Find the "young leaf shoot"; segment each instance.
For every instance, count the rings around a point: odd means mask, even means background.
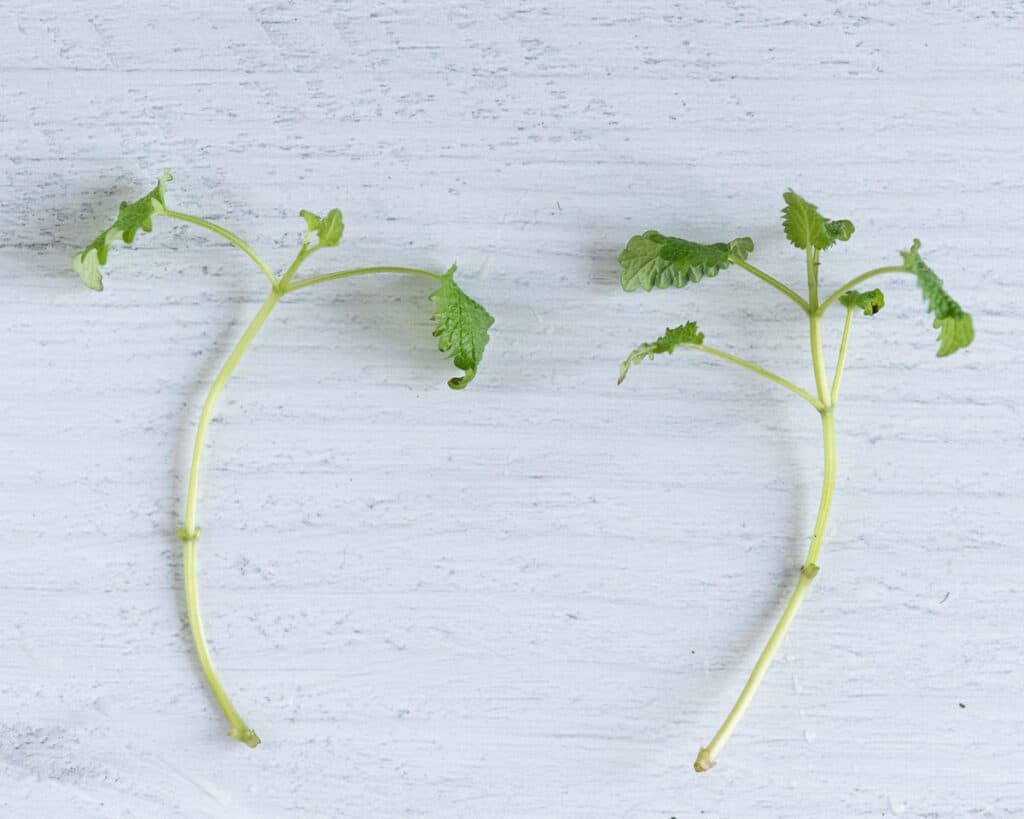
[[[323,217],[306,210],[299,211],[306,224],[305,236],[292,263],[278,276],[249,245],[235,234],[209,220],[168,209],[164,193],[172,175],[164,173],[153,190],[132,204],[122,203],[115,223],[71,260],[83,283],[93,290],[103,290],[102,268],[107,262],[109,250],[116,239],[130,245],[139,231],[151,232],[155,216],[194,224],[231,242],[251,259],[269,282],[269,293],[222,366],[211,385],[199,417],[188,482],[183,525],[177,532],[184,545],[184,574],[186,605],[195,646],[204,675],[230,724],[230,735],[253,748],[261,741],[235,709],[215,671],[204,634],[198,603],[196,549],[200,533],[197,517],[200,466],[213,413],[225,385],[278,302],[297,291],[339,279],[383,273],[401,274],[431,280],[437,287],[429,297],[434,304],[435,335],[440,351],[449,354],[463,375],[448,380],[450,388],[462,389],[474,379],[488,341],[493,318],[484,308],[464,293],[454,279],[455,265],[443,274],[415,268],[387,265],[347,269],[305,278],[296,278],[299,268],[314,252],[339,245],[345,227],[340,209],[332,209]]]
[[[622,269],[621,284],[626,291],[683,286],[717,274],[735,264],[789,298],[808,320],[814,389],[812,393],[759,365],[706,345],[694,321],[669,329],[656,341],[638,346],[621,365],[620,384],[632,366],[657,355],[681,349],[697,350],[725,360],[774,382],[803,399],[820,415],[824,450],[824,480],[809,550],[790,600],[730,713],[711,741],[700,750],[693,767],[700,772],[712,768],[755,695],[819,568],[819,557],[832,500],[836,472],[835,413],[854,313],[874,316],[885,306],[881,290],[862,292],[854,289],[865,281],[886,274],[910,274],[916,277],[939,332],[938,356],[944,357],[971,344],[974,336],[972,318],[946,293],[938,276],[920,259],[918,239],[903,255],[903,264],[879,267],[853,278],[823,299],[819,294],[819,255],[837,242],[850,240],[855,226],[848,220],[827,220],[815,206],[792,191],[784,193],[783,226],[786,237],[795,247],[804,250],[808,291],[805,298],[746,260],[754,245],[745,237],[725,243],[700,244],[651,231],[631,238],[619,258]],[[827,310],[837,302],[847,309],[837,360],[831,381],[825,366],[821,321]]]

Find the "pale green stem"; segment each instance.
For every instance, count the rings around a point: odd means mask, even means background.
[[[701,748],[694,763],[695,770],[699,772],[707,771],[715,765],[718,757],[752,702],[800,607],[819,569],[818,562],[834,493],[836,465],[834,414],[824,366],[820,327],[820,317],[817,311],[817,273],[818,253],[808,250],[807,258],[810,314],[810,334],[816,386],[820,400],[824,454],[824,476],[817,515],[808,553],[800,572],[797,584],[785,609],[755,665],[735,704],[709,745]]]
[[[722,725],[707,746],[701,748],[694,765],[698,772],[706,771],[715,765],[718,756],[735,730],[751,703],[788,630],[810,587],[811,582],[819,571],[818,561],[833,497],[836,464],[835,453],[834,417],[832,408],[828,407],[821,412],[824,448],[824,478],[815,525],[807,557],[801,569],[796,587],[780,619],[758,659],[735,704]]]
[[[215,378],[204,403],[198,424],[192,457],[185,507],[185,522],[179,534],[185,544],[184,561],[187,611],[197,653],[205,676],[215,696],[231,725],[230,735],[254,748],[260,741],[255,732],[250,729],[234,708],[215,671],[206,641],[200,615],[197,585],[196,547],[200,532],[196,522],[200,468],[208,431],[217,402],[227,382],[269,315],[281,298],[281,293],[275,288],[269,295],[242,335]]]
[[[288,286],[296,274],[299,268],[304,261],[315,252],[320,249],[319,245],[309,248],[309,243],[312,232],[307,232],[306,237],[299,251],[291,264],[282,276],[279,285],[282,292],[287,292]]]
[[[730,260],[734,263],[741,267],[787,296],[806,312],[810,309],[806,300],[794,291],[770,275],[744,260],[731,255]]]
[[[821,318],[818,309],[818,264],[819,250],[809,248],[807,254],[807,268],[809,295],[809,319],[810,343],[814,376],[818,397],[822,405],[828,408],[830,396],[828,385],[828,377],[825,367],[821,331]]]
[[[836,366],[831,391],[831,403],[834,407],[837,401],[841,379],[843,373],[849,337],[854,311],[854,307],[848,307]]]
[[[802,398],[820,411],[824,405],[809,393],[786,379],[769,370],[742,358],[720,350],[701,344],[686,344],[687,347],[707,353],[733,363],[765,378],[781,386]]]
[[[212,223],[183,214],[168,212],[170,216],[199,224],[223,235],[248,253],[267,272],[272,284],[271,292],[245,330],[217,375],[208,393],[201,412],[194,445],[185,505],[185,523],[178,533],[184,543],[184,574],[188,617],[199,661],[210,688],[231,726],[230,735],[252,748],[259,744],[259,738],[236,711],[213,666],[201,619],[198,596],[196,552],[200,529],[196,524],[200,469],[209,427],[219,398],[232,374],[274,308],[286,292],[338,278],[384,272],[406,273],[441,280],[442,276],[419,269],[385,266],[342,271],[293,283],[293,278],[301,264],[320,247],[309,248],[309,234],[295,258],[279,282],[245,243]]]
[[[163,213],[168,217],[196,225],[204,228],[226,239],[237,247],[253,260],[269,281],[272,287],[277,287],[278,283],[274,273],[252,248],[249,244],[233,233],[210,221],[187,214],[166,209]]]
[[[419,269],[391,266],[377,266],[340,271],[308,278],[286,284],[282,281],[286,293],[329,281],[351,277],[379,273],[390,272],[420,276],[439,281],[444,280],[442,275]]]
[[[819,306],[815,308],[819,315],[823,315],[826,310],[838,299],[845,293],[867,280],[873,277],[890,273],[913,273],[902,266],[886,266],[871,270],[856,277],[850,280],[840,287],[826,299]]]

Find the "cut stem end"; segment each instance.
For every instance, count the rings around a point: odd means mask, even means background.
[[[694,763],[694,770],[697,772],[706,772],[715,766],[716,762],[707,748],[703,747],[700,750]]]
[[[244,724],[233,726],[228,735],[238,740],[250,748],[254,748],[259,745],[261,741],[257,734],[250,728]]]

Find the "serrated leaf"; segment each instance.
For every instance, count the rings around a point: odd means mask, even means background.
[[[164,199],[166,184],[173,179],[169,171],[165,171],[160,177],[154,189],[138,200],[132,203],[122,202],[119,208],[118,215],[113,225],[102,233],[82,251],[72,258],[72,267],[87,287],[100,292],[103,288],[101,267],[106,264],[110,246],[118,238],[126,244],[130,244],[139,230],[149,233],[152,229],[152,216],[164,213],[166,209]]]
[[[464,376],[449,379],[448,386],[454,389],[463,389],[473,380],[489,339],[488,331],[495,321],[486,309],[467,295],[454,280],[454,264],[446,273],[439,288],[430,295],[430,299],[435,305],[433,316],[436,325],[433,335],[439,339],[438,345],[441,352],[450,353],[456,367],[464,371]]]
[[[882,291],[876,288],[870,291],[862,292],[854,290],[848,291],[839,297],[839,301],[845,306],[852,309],[858,308],[862,310],[865,315],[875,315],[883,308],[885,303]]]
[[[974,339],[974,333],[972,317],[966,313],[959,317],[936,318],[933,323],[934,327],[939,330],[939,348],[937,352],[937,357],[944,357],[970,345]]]
[[[939,329],[937,357],[945,357],[969,345],[974,340],[973,318],[945,291],[941,280],[919,255],[920,241],[915,238],[910,250],[902,252],[905,268],[914,274],[927,304],[928,311],[934,314],[933,328]]]
[[[854,225],[848,219],[831,221],[824,218],[816,207],[790,189],[783,195],[786,205],[783,210],[783,225],[786,236],[794,246],[803,249],[811,247],[821,250],[829,249],[836,241],[848,241],[855,231]]]
[[[306,221],[309,232],[317,232],[319,247],[332,247],[338,245],[343,235],[344,225],[341,210],[334,208],[328,212],[326,216],[322,217],[308,210],[300,210],[299,215]]]
[[[735,259],[744,260],[754,247],[752,240],[745,237],[735,239],[728,243],[702,244],[663,235],[654,230],[632,237],[618,257],[622,269],[621,282],[624,290],[630,292],[640,289],[649,291],[653,288],[681,287],[706,277],[714,277],[722,270],[733,264]]]
[[[699,345],[703,343],[704,334],[698,330],[697,323],[692,321],[674,328],[666,328],[665,333],[653,342],[642,344],[632,351],[620,367],[619,384],[623,382],[631,366],[639,363],[647,359],[653,359],[656,354],[667,353],[672,353],[675,348],[684,345]]]

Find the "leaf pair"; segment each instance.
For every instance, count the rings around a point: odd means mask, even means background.
[[[649,231],[631,238],[619,256],[622,288],[627,291],[650,290],[654,288],[683,287],[707,277],[713,277],[732,264],[743,265],[760,277],[778,283],[745,262],[755,246],[750,238],[743,237],[724,243],[704,244]],[[935,315],[934,327],[940,330],[938,356],[946,356],[970,344],[974,336],[972,319],[943,288],[941,280],[923,261],[918,253],[920,244],[916,239],[910,251],[903,252],[903,269],[915,275],[931,312]],[[853,223],[846,219],[830,220],[821,215],[816,207],[791,190],[784,193],[783,229],[790,242],[798,248],[818,251],[828,249],[838,241],[849,241],[855,230]],[[883,293],[876,289],[865,293],[851,291],[838,299],[844,304],[856,306],[868,315],[875,315],[884,305]],[[632,356],[626,361],[635,363]],[[638,351],[651,346],[643,345]]]
[[[456,367],[464,371],[464,375],[448,380],[451,389],[463,389],[474,379],[489,339],[489,330],[495,321],[488,311],[467,295],[454,280],[454,264],[443,276],[401,268],[394,270],[424,274],[440,280],[440,285],[429,297],[434,304],[433,319],[435,323],[434,335],[442,352],[449,353]],[[139,230],[152,231],[152,216],[168,213],[164,199],[166,185],[172,178],[169,172],[164,172],[153,190],[134,203],[121,203],[116,221],[72,260],[73,267],[85,285],[98,292],[103,289],[101,267],[106,264],[110,246],[117,239],[130,244]],[[305,220],[309,234],[316,233],[319,247],[333,247],[339,244],[344,232],[342,212],[335,207],[322,217],[308,210],[301,210],[299,215]],[[200,224],[225,236],[229,236],[255,259],[255,254],[237,238],[209,222],[171,212],[173,216]],[[276,291],[281,284],[282,292],[287,292],[287,282],[279,282],[271,277]]]

